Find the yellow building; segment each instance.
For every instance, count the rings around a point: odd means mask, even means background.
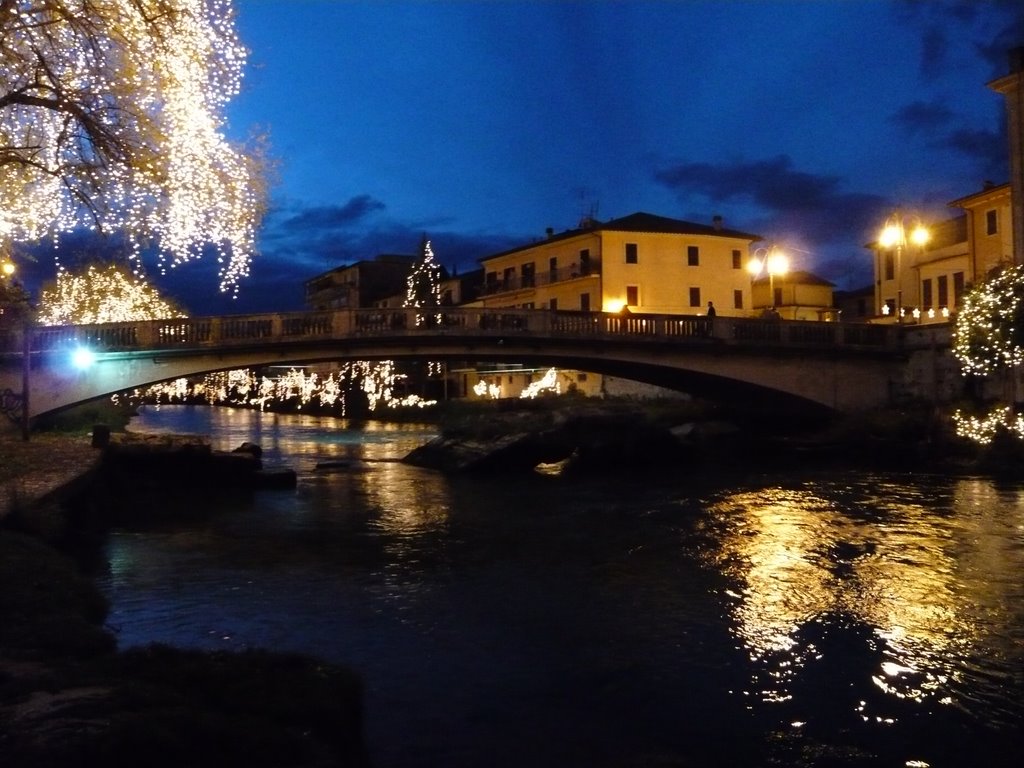
[[[902,323],[946,322],[954,314],[973,284],[981,281],[994,270],[1013,263],[1013,229],[1010,185],[987,185],[982,191],[950,202],[948,206],[962,210],[961,216],[925,226],[929,232],[928,244],[917,246],[905,239],[896,247],[885,248],[876,242],[871,245],[875,255],[875,298],[876,316],[883,321],[897,322],[900,308],[903,312]]]
[[[752,284],[752,306],[759,316],[767,312],[772,312],[781,319],[832,322],[838,318],[838,310],[834,305],[834,284],[818,276],[804,270],[797,270],[774,276],[758,276]]]
[[[759,236],[725,228],[719,216],[709,226],[640,212],[607,222],[584,221],[579,228],[556,234],[550,229],[547,238],[479,260],[485,271],[481,306],[593,311],[617,311],[626,305],[633,312],[675,314],[705,314],[711,301],[720,316],[749,316],[751,312],[751,279],[746,269],[751,245]]]

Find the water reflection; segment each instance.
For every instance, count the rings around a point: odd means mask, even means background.
[[[374,421],[358,422],[333,417],[304,414],[282,414],[245,409],[174,405],[141,407],[129,426],[129,431],[153,434],[177,433],[210,436],[212,447],[217,450],[231,450],[246,441],[259,445],[264,450],[264,459],[269,463],[287,462],[300,472],[312,471],[317,463],[335,460],[362,461],[369,462],[398,460],[423,443],[434,434],[433,428],[419,424],[391,423]]]
[[[812,483],[790,488],[771,488],[727,494],[709,507],[709,513],[720,527],[721,547],[713,556],[714,563],[734,584],[729,592],[735,632],[754,661],[750,695],[768,703],[788,702],[811,665],[822,663],[822,626],[839,622],[869,627],[879,660],[869,676],[874,686],[892,701],[964,705],[966,697],[1001,697],[998,683],[988,693],[976,678],[965,684],[964,675],[972,659],[1007,653],[1007,633],[1021,630],[1019,570],[1024,563],[1021,530],[1023,504],[1019,490],[1000,493],[988,481],[969,479],[916,484],[871,477],[843,488],[828,487],[826,499]],[[890,714],[871,711],[862,696],[856,707],[861,718],[892,722]],[[1006,662],[1020,665],[1023,647],[1017,642],[1015,658]]]

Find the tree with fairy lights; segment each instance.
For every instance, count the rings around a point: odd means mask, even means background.
[[[407,278],[407,287],[404,307],[426,310],[416,313],[416,325],[420,326],[440,320],[435,311],[441,304],[441,282],[443,275],[443,270],[434,257],[430,242],[424,237],[421,246],[421,256],[413,266]]]
[[[186,313],[173,302],[162,297],[157,290],[123,266],[115,264],[103,265],[91,264],[85,269],[73,272],[65,269],[60,269],[55,280],[41,289],[36,322],[42,325],[87,324],[188,317]]]
[[[34,242],[85,227],[101,233],[123,233],[131,244],[132,259],[139,266],[144,249],[154,245],[161,267],[198,258],[208,246],[217,251],[221,291],[237,293],[239,281],[248,275],[257,226],[265,208],[264,155],[258,139],[246,148],[230,143],[223,134],[225,107],[238,92],[246,53],[236,35],[231,0],[0,0],[0,243]]]
[[[1000,374],[1009,375],[1011,384],[1016,370],[1024,361],[1024,266],[1017,265],[1004,268],[976,287],[965,296],[953,330],[953,353],[960,363],[963,375],[982,379]],[[954,415],[957,433],[983,444],[989,443],[1002,431],[1024,439],[1024,419],[1014,411],[1013,407],[1004,403],[980,417],[957,411]],[[1007,398],[1012,401],[1016,399],[1012,391]]]

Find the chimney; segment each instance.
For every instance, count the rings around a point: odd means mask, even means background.
[[[1013,223],[1013,259],[1015,264],[1024,263],[1024,46],[1009,50],[1009,74],[991,82],[987,85],[1004,96],[1008,127],[1011,198],[1011,208]]]
[[[723,226],[723,217],[720,215],[715,215],[713,218],[713,226],[716,231],[721,231]]]
[[[546,230],[546,234],[549,239],[553,237],[554,233],[554,228],[552,227],[547,227]]]

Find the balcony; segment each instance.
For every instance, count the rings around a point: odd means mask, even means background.
[[[494,279],[485,282],[481,291],[481,296],[492,296],[498,294],[533,289],[539,287],[586,277],[596,276],[600,274],[599,264],[592,263],[583,267],[575,265],[535,273],[533,275]]]

